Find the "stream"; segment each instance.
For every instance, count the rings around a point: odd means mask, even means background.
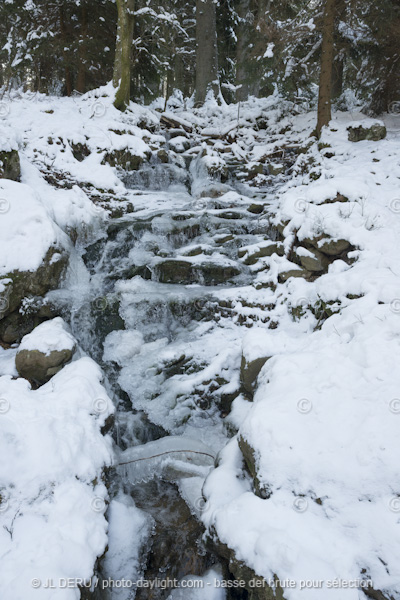
[[[251,325],[253,317],[237,310],[237,300],[243,290],[251,289],[256,274],[240,258],[240,248],[267,239],[275,239],[267,221],[260,216],[266,201],[260,190],[243,195],[243,188],[231,181],[226,185],[206,177],[194,160],[189,167],[154,164],[126,176],[125,183],[131,191],[135,212],[102,222],[90,239],[78,240],[65,287],[54,294],[80,345],[103,369],[106,375],[106,387],[116,406],[115,420],[111,430],[119,452],[167,437],[179,435],[210,450],[210,455],[215,457],[233,431],[225,422],[233,400],[241,391],[239,375],[242,337]],[[166,454],[167,458],[141,466],[134,472],[125,468],[112,469],[108,475],[110,499],[121,492],[132,497],[136,506],[148,515],[152,523],[151,536],[142,551],[141,577],[149,580],[201,575],[221,560],[204,543],[202,526],[199,518],[204,501],[201,492],[203,481],[214,463],[206,460],[201,464]],[[138,589],[136,600],[164,600],[170,595],[170,589]],[[98,598],[132,598],[104,590]],[[213,198],[201,196],[204,185],[211,186]],[[101,558],[98,567],[100,579],[103,575]]]

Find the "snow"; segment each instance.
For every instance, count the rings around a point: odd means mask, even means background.
[[[22,600],[34,596],[41,599],[54,598],[54,590],[42,587],[33,592],[32,581],[35,577],[43,582],[52,579],[56,582],[65,577],[91,579],[96,558],[101,555],[107,545],[107,523],[104,517],[108,492],[101,480],[102,469],[112,462],[111,438],[102,436],[100,430],[106,419],[113,411],[113,405],[101,383],[102,375],[99,367],[90,358],[81,358],[65,367],[45,385],[33,391],[27,381],[6,375],[0,376],[0,395],[3,400],[1,417],[2,429],[0,452],[6,459],[0,467],[1,495],[0,530],[2,598],[6,600]],[[78,588],[59,590],[59,595],[67,599],[76,600],[80,597]]]
[[[131,497],[127,494],[119,493],[110,503],[107,513],[107,518],[109,523],[108,538],[108,550],[105,557],[104,564],[103,586],[109,585],[108,589],[112,589],[112,597],[121,600],[129,600],[132,596],[131,588],[112,586],[112,582],[136,582],[141,578],[143,570],[141,557],[143,549],[151,532],[152,520],[146,513],[136,507]]]
[[[226,596],[226,590],[220,587],[223,581],[221,572],[215,568],[211,568],[202,576],[188,575],[178,582],[178,588],[173,590],[166,600],[225,600]]]
[[[69,331],[67,325],[60,316],[39,325],[29,334],[24,336],[19,346],[18,350],[37,350],[48,356],[52,351],[73,350],[76,346],[76,341]]]
[[[26,271],[33,271],[39,267],[46,253],[51,246],[68,247],[67,238],[53,220],[33,189],[29,186],[2,178],[0,182],[1,209],[0,222],[0,275],[5,275],[15,270]]]
[[[295,587],[284,589],[287,600],[321,598],[321,587],[325,598],[359,600],[360,579],[370,580],[375,589],[387,590],[395,598],[398,594],[400,547],[394,540],[399,523],[397,507],[399,472],[398,460],[399,444],[397,432],[399,376],[397,366],[400,327],[396,301],[398,294],[400,224],[393,206],[398,195],[399,159],[399,140],[391,136],[380,142],[348,143],[346,129],[348,122],[338,117],[323,134],[322,143],[330,145],[335,156],[321,161],[321,176],[315,183],[299,178],[282,189],[275,207],[275,222],[284,222],[287,245],[293,242],[293,231],[300,241],[321,235],[350,241],[358,250],[350,253],[357,261],[350,266],[339,259],[330,266],[328,273],[311,282],[291,279],[276,290],[289,305],[307,307],[318,300],[338,302],[339,311],[324,322],[319,330],[298,331],[294,344],[282,325],[268,334],[253,330],[243,340],[243,352],[246,357],[271,356],[260,373],[253,406],[244,406],[243,399],[235,400],[231,418],[239,428],[239,432],[220,455],[218,468],[208,476],[203,492],[208,500],[202,519],[237,556],[267,580],[276,576],[281,580],[288,578],[296,582]],[[237,445],[241,437],[254,448],[259,485],[266,490],[267,500],[254,495],[248,479],[237,479],[243,468],[243,458]],[[348,202],[325,202],[336,198],[338,193],[348,197]],[[322,582],[307,589],[303,580]],[[299,249],[297,255],[309,255],[307,250]],[[345,581],[335,586],[332,582],[339,579]]]
[[[142,157],[167,140],[156,131],[161,116],[156,110],[132,104],[124,116],[113,109],[111,90],[107,87],[78,98],[23,97],[12,102],[2,137],[6,148],[20,147],[23,183],[0,180],[0,274],[37,269],[51,245],[75,255],[62,295],[74,292],[79,307],[83,286],[96,291],[101,274],[89,272],[77,258],[67,234],[74,230],[87,239],[102,237],[109,209],[130,201],[135,213],[122,217],[129,223],[157,215],[143,241],[129,252],[128,262],[153,267],[172,249],[165,240],[176,225],[172,214],[179,210],[201,211],[205,221],[215,223],[224,209],[239,211],[244,231],[249,224],[248,202],[259,203],[265,211],[252,222],[252,237],[239,233],[233,243],[250,254],[270,244],[269,231],[282,224],[286,256],[263,257],[250,267],[253,280],[240,280],[236,286],[170,285],[135,277],[116,283],[114,291],[126,329],[108,334],[102,359],[116,368],[118,384],[130,397],[132,407],[172,436],[130,448],[117,457],[145,461],[161,451],[178,451],[176,460],[154,461],[131,476],[136,481],[157,473],[174,473],[181,493],[209,530],[260,576],[295,580],[295,587],[285,589],[285,600],[321,599],[321,587],[305,588],[303,580],[321,581],[324,600],[360,600],[360,590],[328,583],[371,578],[374,587],[397,599],[400,571],[399,516],[399,366],[399,137],[389,118],[387,139],[376,142],[349,143],[347,127],[376,123],[360,114],[337,113],[318,144],[312,136],[316,113],[296,114],[297,107],[274,96],[244,103],[240,107],[209,102],[201,109],[180,108],[165,114],[196,131],[185,157],[207,155],[192,162],[193,192],[127,190],[117,168],[103,163],[107,152],[125,150]],[[102,381],[101,369],[88,357],[77,358],[37,391],[15,376],[15,348],[0,350],[0,453],[8,459],[0,466],[1,597],[7,600],[31,598],[31,578],[89,577],[108,543],[104,570],[113,578],[142,576],[141,555],[152,523],[123,493],[112,499],[106,519],[107,490],[101,478],[104,467],[116,462],[110,437],[100,433],[113,408]],[[234,132],[229,154],[242,164],[266,161],[271,154],[282,164],[291,147],[303,150],[294,158],[291,179],[272,180],[260,173],[260,189],[243,184],[219,196],[194,199],[216,183],[204,173],[207,168],[223,168],[227,160],[222,139],[211,149],[203,140]],[[331,263],[327,272],[307,280],[293,277],[281,283],[281,272],[300,269],[290,258],[310,255],[310,239],[320,248],[325,240],[344,240],[352,245],[349,253]],[[46,352],[76,343],[60,318],[40,325],[19,346]],[[172,251],[195,265],[210,262],[228,266],[233,264],[223,246],[216,250],[206,227],[200,239]],[[253,401],[240,392],[239,372],[242,355],[248,360],[270,356],[260,373]],[[218,378],[221,393],[238,394],[226,419],[215,405],[203,410],[195,401]],[[222,574],[211,571],[203,576],[203,589],[174,589],[170,599],[225,598],[225,593],[212,582]],[[264,497],[258,497],[239,448],[241,438],[254,449],[258,482]],[[189,464],[181,444],[205,448],[211,456],[207,464]],[[35,591],[35,598],[80,598],[78,589],[52,591],[41,588]],[[171,316],[171,305],[198,310],[197,318],[183,323]],[[73,145],[86,145],[90,153],[80,161],[74,157]],[[219,313],[216,321],[202,319],[203,306]],[[325,319],[317,312],[329,306],[334,314]],[[154,241],[160,244],[158,258],[149,249]],[[204,255],[187,257],[198,246]],[[226,230],[221,226],[215,239],[223,239]],[[258,119],[268,122],[268,129],[258,128]],[[216,454],[218,466],[209,472]]]

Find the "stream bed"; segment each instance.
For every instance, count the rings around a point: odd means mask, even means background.
[[[240,377],[241,339],[252,322],[252,314],[242,315],[234,307],[241,292],[251,295],[255,273],[240,257],[240,248],[274,238],[267,221],[259,216],[266,201],[258,190],[257,199],[238,194],[231,186],[223,186],[216,180],[206,180],[208,190],[214,186],[214,199],[195,192],[204,184],[204,176],[193,164],[184,174],[182,169],[166,170],[152,164],[144,173],[126,178],[139,208],[132,213],[102,223],[98,231],[92,232],[91,241],[78,242],[65,288],[54,293],[52,298],[63,305],[64,314],[82,348],[101,365],[106,375],[108,389],[117,409],[112,429],[117,451],[121,452],[170,436],[182,436],[209,449],[214,458],[232,434],[232,428],[227,420],[233,399],[241,393]],[[162,460],[139,463],[133,480],[123,468],[111,469],[107,476],[110,498],[123,494],[132,498],[136,507],[145,513],[149,526],[147,540],[141,545],[139,562],[126,575],[132,579],[140,577],[146,580],[180,579],[188,575],[202,576],[212,566],[219,568],[221,559],[205,544],[200,516],[204,502],[201,491],[203,483],[214,462],[194,465],[189,455],[174,457],[173,442]],[[165,600],[172,590],[156,587],[152,590],[139,588],[135,596],[127,590],[96,590],[97,597],[110,599]],[[98,577],[116,577],[107,567],[107,554],[98,563]],[[110,532],[114,523],[109,513]],[[191,181],[191,195],[185,178]]]

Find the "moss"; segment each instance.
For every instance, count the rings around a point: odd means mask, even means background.
[[[3,318],[18,309],[23,298],[30,295],[37,296],[43,296],[49,291],[58,287],[60,280],[66,269],[69,257],[64,251],[53,246],[49,248],[42,263],[36,271],[22,271],[16,270],[9,273],[4,276],[5,284],[5,291],[0,294],[0,301],[2,298],[6,305],[6,310],[3,311]],[[57,254],[59,255],[58,260],[54,260]]]
[[[122,150],[115,150],[106,154],[101,164],[108,164],[113,167],[119,167],[124,169],[128,171],[138,170],[144,161],[143,157],[132,154],[127,148]]]

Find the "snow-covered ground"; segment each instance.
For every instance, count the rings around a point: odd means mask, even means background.
[[[90,277],[71,241],[80,246],[104,236],[109,214],[123,208],[123,219],[152,219],[152,231],[129,252],[130,264],[155,270],[169,252],[198,268],[211,262],[225,269],[236,264],[246,265],[235,285],[211,286],[163,283],[121,276],[112,291],[118,298],[126,331],[114,331],[106,338],[103,361],[118,366],[119,384],[130,395],[134,409],[145,411],[152,422],[171,434],[188,436],[219,454],[216,468],[208,475],[202,492],[207,500],[201,516],[208,530],[261,577],[295,581],[283,594],[287,600],[322,598],[359,600],[364,593],[350,584],[363,578],[392,598],[400,598],[400,546],[398,532],[400,503],[398,422],[400,411],[398,363],[400,331],[400,141],[398,123],[388,122],[388,138],[377,142],[349,143],[346,128],[355,122],[371,123],[361,114],[337,113],[319,143],[311,136],[316,114],[301,114],[277,98],[248,101],[238,113],[237,106],[169,107],[171,114],[193,126],[190,149],[178,135],[168,149],[179,173],[193,155],[191,196],[181,185],[157,192],[126,188],[110,154],[124,152],[145,161],[166,145],[165,131],[159,129],[160,112],[135,105],[123,116],[114,109],[106,88],[79,98],[61,99],[26,95],[10,102],[7,117],[1,121],[2,149],[20,148],[22,183],[0,180],[0,294],[10,282],[4,278],[14,270],[33,272],[51,247],[71,254],[70,269],[59,298],[70,294],[77,307],[85,296],[102,294],[99,271]],[[91,578],[97,558],[111,545],[104,572],[122,576],[140,576],[140,549],[152,525],[125,495],[111,502],[109,540],[105,515],[108,492],[102,480],[103,469],[114,461],[111,439],[100,432],[113,407],[102,382],[101,369],[81,351],[45,385],[36,390],[15,372],[16,347],[0,349],[0,414],[2,466],[0,470],[0,561],[2,600],[79,598],[79,589],[32,589],[31,579]],[[226,418],[214,405],[201,410],[192,399],[218,378],[219,393],[231,394],[238,390],[242,354],[247,361],[268,358],[260,373],[253,401],[240,392]],[[141,308],[143,297],[156,304],[195,302],[202,312],[205,298],[225,303],[215,320],[199,319],[175,328],[159,314],[151,323]],[[251,179],[215,199],[207,196],[211,181],[204,178],[204,169],[222,169],[230,161],[246,172],[268,161],[272,169],[259,169]],[[327,272],[310,277],[281,277],[330,241],[347,240],[348,254],[332,256]],[[212,227],[176,249],[166,242],[180,210],[212,221]],[[217,243],[226,235],[219,222],[227,210],[234,211],[242,232],[236,241],[243,251],[241,262]],[[61,332],[54,327],[41,339],[26,337],[20,349],[52,351]],[[256,472],[249,476],[241,450],[245,441],[252,450]],[[282,230],[281,251],[268,254],[269,232]],[[288,152],[300,147],[289,172],[278,174]],[[185,359],[188,370],[165,377],[163,371]],[[170,598],[202,598],[201,592],[175,590]],[[224,598],[224,591],[204,588],[205,597]],[[204,575],[205,586],[222,575],[213,571]],[[149,250],[157,239],[161,250],[157,256]],[[194,469],[193,488],[199,489],[198,469]],[[251,202],[261,207],[259,212],[246,212]],[[76,342],[64,332],[63,346]],[[135,545],[128,541],[137,532]]]

